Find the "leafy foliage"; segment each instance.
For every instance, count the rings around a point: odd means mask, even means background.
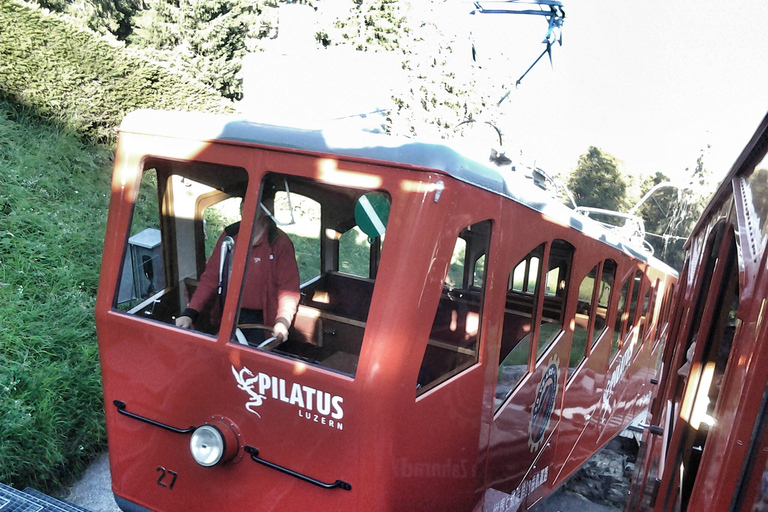
[[[704,165],[704,152],[698,158],[693,170],[686,169],[688,176],[675,186],[660,188],[645,201],[635,212],[643,221],[646,235],[645,240],[651,247],[655,256],[674,268],[681,269],[684,257],[683,246],[689,234],[702,212],[712,192],[711,177]],[[633,177],[622,174],[614,157],[595,147],[591,147],[579,159],[578,166],[567,179],[567,185],[578,206],[586,206],[621,212],[626,212],[631,203],[628,190]],[[642,197],[656,185],[670,182],[669,178],[658,171],[654,176],[647,177],[640,187],[640,193]],[[621,226],[625,222],[618,217],[612,221]]]
[[[681,253],[674,260],[681,258],[684,239],[678,239],[675,233],[681,226],[670,226],[670,219],[678,214],[681,196],[680,191],[673,189],[660,189],[648,199],[637,212],[644,221],[646,232],[646,239],[653,248],[655,255],[668,259],[672,252]],[[662,172],[657,172],[654,176],[647,178],[642,187],[641,191],[644,195],[655,186],[670,180]],[[680,230],[680,235],[684,234]]]
[[[135,29],[128,40],[138,47],[158,49],[155,57],[192,72],[204,83],[219,91],[225,98],[238,99],[242,96],[242,84],[237,77],[245,52],[255,50],[255,41],[269,34],[269,24],[261,15],[263,9],[259,3],[243,0],[181,0],[174,2],[163,0],[151,0],[147,8],[140,11],[132,19]]]
[[[216,93],[190,78],[168,71],[138,55],[94,37],[92,33],[75,28],[63,20],[12,0],[0,0],[0,96],[28,106],[42,116],[92,140],[107,142],[114,140],[114,129],[128,112],[141,108],[158,108],[215,111],[232,110]]]
[[[55,12],[69,15],[74,19],[79,20],[86,27],[101,34],[111,33],[120,40],[124,40],[132,29],[130,21],[132,16],[141,8],[143,2],[138,0],[27,0],[32,3]]]
[[[710,181],[710,174],[705,167],[703,153],[698,158],[694,170],[688,170],[689,176],[686,184],[673,189],[667,188],[660,189],[655,193],[639,208],[638,213],[644,221],[647,241],[653,248],[654,255],[674,268],[681,269],[685,254],[683,248],[687,238],[703,211],[713,190]],[[654,185],[670,181],[663,173],[657,172],[655,176],[648,178],[643,184],[641,192],[645,195]]]
[[[98,356],[93,317],[109,187],[110,154],[107,150],[85,146],[77,137],[58,128],[45,125],[25,108],[0,101],[0,172],[3,182],[0,192],[0,383],[0,481],[17,486],[33,486],[48,492],[65,483],[103,449],[105,441]]]
[[[622,211],[626,205],[627,184],[618,167],[618,163],[614,157],[591,145],[586,153],[580,156],[577,166],[568,179],[567,184],[576,201],[577,205],[582,206],[600,208],[608,210]]]
[[[471,73],[456,73],[457,69],[468,68],[471,57],[456,50],[462,43],[457,40],[459,36],[442,30],[438,19],[445,14],[445,6],[437,2],[398,2],[394,0],[354,0],[352,7],[332,23],[323,26],[315,35],[316,42],[324,47],[347,46],[361,52],[386,52],[399,58],[402,71],[392,81],[392,102],[384,127],[387,132],[395,135],[411,137],[415,136],[448,139],[461,136],[466,130],[471,132],[472,122],[490,103],[488,91],[477,88]],[[486,117],[493,115],[486,111]]]
[[[348,42],[353,44],[358,51],[380,50],[397,50],[401,48],[399,38],[411,32],[406,18],[395,0],[356,0],[346,18],[337,21],[333,28],[329,28],[330,35],[324,31],[316,34],[316,38],[322,41],[324,46]]]
[[[200,93],[179,82],[199,82],[213,88],[226,98],[239,99],[243,92],[239,76],[243,54],[263,50],[262,39],[278,37],[280,0],[27,0],[67,15],[57,21],[68,26],[67,35],[60,37],[55,29],[50,44],[44,44],[38,49],[18,48],[4,61],[31,60],[19,74],[22,83],[28,71],[31,83],[27,94],[57,115],[74,110],[77,121],[90,131],[99,123],[89,106],[92,96],[110,115],[109,106],[123,103],[126,99],[141,107],[211,110],[217,108],[193,98]],[[393,87],[390,115],[384,124],[387,131],[399,135],[450,138],[458,136],[473,125],[461,123],[478,116],[489,104],[488,95],[474,90],[474,79],[468,76],[456,77],[455,64],[466,66],[470,56],[456,51],[456,34],[443,33],[435,20],[444,6],[382,0],[353,0],[346,11],[342,4],[332,9],[339,17],[320,18],[315,37],[317,48],[345,45],[362,52],[375,51],[389,52],[402,60],[403,76],[408,80]],[[80,50],[75,57],[63,40],[68,40],[75,24],[123,40],[122,48],[110,48],[119,55],[114,63],[93,48],[85,48],[84,33],[74,38]],[[61,67],[61,59],[85,63],[96,59],[106,64],[101,70],[106,76],[74,69],[52,79],[56,69]],[[104,86],[113,77],[137,82],[126,98],[101,97]],[[19,36],[19,30],[6,31],[0,19],[0,46],[5,35],[9,44]],[[46,95],[38,81],[60,91],[54,91],[52,104],[44,104]],[[90,100],[64,106],[61,101],[84,96]],[[163,104],[147,101],[146,94],[167,99]],[[28,37],[32,42],[51,28],[47,26]],[[22,13],[22,26],[27,25],[29,13]],[[57,17],[37,14],[48,23]],[[0,0],[1,5],[14,5],[15,0]],[[72,92],[73,87],[82,87],[82,94]],[[111,47],[102,39],[97,46]],[[18,15],[10,12],[4,15],[10,19]],[[83,83],[71,83],[79,75]],[[22,86],[16,82],[10,93]],[[178,102],[180,97],[191,98],[186,102]],[[37,61],[52,63],[47,68]],[[0,77],[0,89],[6,88]],[[29,33],[29,26],[20,30]]]

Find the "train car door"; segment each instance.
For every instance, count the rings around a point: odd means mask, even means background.
[[[500,274],[506,277],[508,283],[504,311],[499,356],[495,363],[498,367],[486,478],[488,487],[485,498],[486,510],[517,510],[536,501],[549,489],[556,474],[552,464],[554,453],[551,437],[560,419],[562,394],[567,376],[570,345],[568,327],[565,323],[568,292],[571,278],[574,246],[562,239],[550,239],[532,247],[527,254],[510,257]],[[536,240],[536,236],[522,229],[515,234],[517,240]],[[529,224],[541,226],[541,218]],[[524,226],[522,219],[515,226]]]
[[[470,510],[480,501],[485,461],[482,448],[487,442],[484,397],[487,376],[486,333],[495,331],[496,327],[487,312],[487,298],[494,255],[492,220],[468,220],[479,216],[463,214],[444,222],[445,226],[438,228],[441,248],[434,259],[433,272],[437,280],[429,278],[424,287],[427,297],[439,290],[439,301],[425,308],[424,315],[429,326],[425,348],[412,357],[419,364],[413,405],[402,404],[398,409],[403,418],[402,427],[391,451],[395,456],[392,464],[397,481],[396,492],[404,498],[397,509],[420,510]],[[461,195],[467,205],[479,204],[468,201],[467,192]],[[419,337],[413,333],[413,341],[418,343]]]

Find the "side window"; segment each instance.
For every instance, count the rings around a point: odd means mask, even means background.
[[[339,271],[352,275],[367,278],[370,273],[370,260],[371,244],[368,236],[364,234],[358,226],[354,226],[339,237]]]
[[[667,305],[670,299],[670,294],[671,288],[666,290],[662,287],[660,287],[659,290],[662,295],[662,303],[659,310],[658,320],[657,321],[654,332],[655,341],[658,342],[662,334],[664,326],[666,319]]]
[[[148,169],[143,173],[136,199],[128,240],[124,253],[124,258],[115,307],[123,311],[129,311],[165,287],[165,278],[163,270],[163,253],[158,198],[158,177],[155,169]]]
[[[467,242],[462,238],[458,238],[456,242],[445,282],[445,286],[452,288],[461,288],[464,278],[464,274]]]
[[[611,293],[615,279],[616,267],[615,261],[609,259],[604,262],[602,270],[600,285],[597,298],[597,306],[595,314],[595,323],[592,338],[593,345],[600,336],[606,327],[607,323],[607,312],[610,302]]]
[[[593,299],[596,283],[596,277],[598,268],[596,265],[581,282],[579,287],[578,300],[571,351],[569,362],[569,374],[584,360],[588,346],[587,342],[590,326],[590,321],[593,316]]]
[[[668,328],[669,316],[675,289],[674,283],[664,292],[664,296],[662,300],[662,305],[656,330],[656,344],[662,341],[666,336],[668,332]]]
[[[573,250],[573,246],[567,242],[559,239],[553,241],[551,245],[548,265],[546,274],[543,312],[539,332],[536,356],[538,359],[555,340],[564,327],[564,316]]]
[[[514,390],[517,385],[528,372],[532,342],[532,319],[535,314],[539,276],[538,268],[544,252],[544,244],[532,251],[514,267],[509,277],[504,314],[495,398],[495,404],[497,409]]]
[[[445,278],[442,292],[433,322],[418,378],[417,387],[419,394],[456,375],[477,362],[478,358],[477,348],[481,327],[480,323],[485,287],[484,268],[478,273],[478,267],[484,267],[484,263],[489,249],[491,230],[491,221],[483,221],[464,228],[457,238]]]
[[[216,243],[222,227],[239,218],[239,197],[247,188],[248,176],[245,169],[193,161],[181,162],[147,158],[136,195],[130,229],[126,240],[123,263],[114,307],[118,310],[166,323],[174,323],[197,288],[200,274],[211,251],[211,246]],[[201,320],[198,330],[209,333],[215,331]]]
[[[390,201],[388,195],[381,193],[368,193],[358,199],[355,209],[355,220],[357,224],[341,236],[339,243],[339,271],[361,277],[375,279],[381,252],[382,243],[385,237],[385,227],[389,217]]]
[[[634,275],[631,296],[627,328],[624,334],[625,336],[639,320],[636,317],[636,312],[643,283],[643,271],[637,270]]]
[[[640,320],[640,325],[639,342],[643,344],[648,324],[652,321],[653,315],[656,290],[660,281],[657,279],[653,286],[648,289],[644,297],[642,314]]]
[[[610,353],[611,361],[618,351],[620,347],[620,340],[623,339],[627,323],[627,297],[631,280],[627,279],[623,284],[617,307],[614,331]]]
[[[519,292],[530,293],[534,293],[538,281],[539,269],[539,263],[541,260],[543,252],[543,246],[541,246],[539,251],[535,250],[516,266],[510,278],[510,284],[509,289]]]
[[[474,267],[473,276],[473,281],[472,286],[476,288],[481,288],[484,281],[486,260],[484,253],[475,263]]]

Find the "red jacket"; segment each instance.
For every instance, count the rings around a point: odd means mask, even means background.
[[[290,326],[296,313],[300,297],[299,286],[299,274],[293,245],[289,237],[270,221],[270,227],[251,248],[248,258],[244,285],[242,290],[240,307],[257,310],[263,310],[265,324],[274,325],[278,318],[283,318]],[[200,279],[196,290],[185,313],[194,318],[208,307],[212,307],[217,296],[221,245],[225,236],[231,236],[237,244],[239,224],[227,228],[219,238],[212,254]],[[220,319],[213,319],[217,325]]]

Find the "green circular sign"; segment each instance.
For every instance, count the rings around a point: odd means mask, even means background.
[[[371,238],[381,237],[385,232],[390,208],[389,199],[384,194],[374,192],[363,195],[359,198],[355,207],[355,220],[360,229]]]

